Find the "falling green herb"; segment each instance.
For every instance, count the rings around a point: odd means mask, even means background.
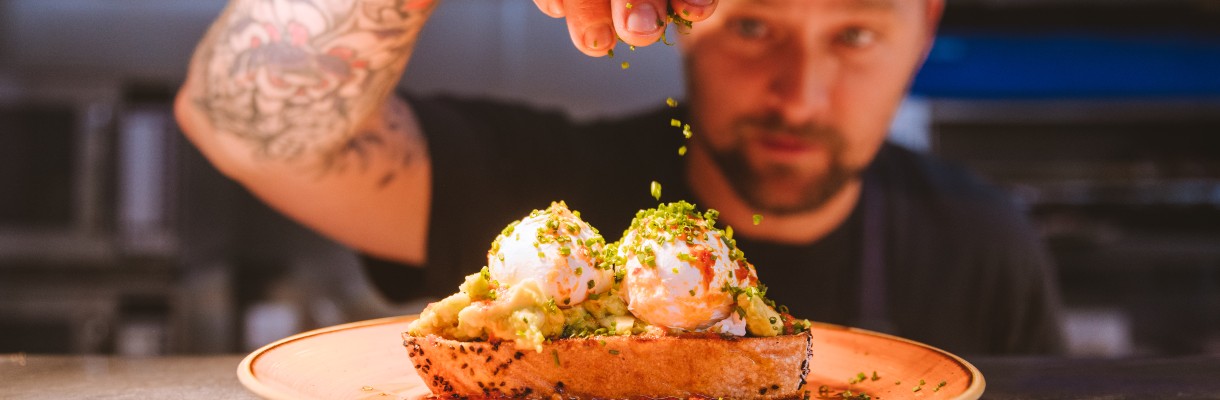
[[[624,61],[624,62],[621,63],[621,68],[624,69],[624,70],[629,68],[630,66],[629,62]]]
[[[681,146],[678,150],[678,154],[679,156],[683,156],[685,155],[687,151],[687,147],[685,146]]]
[[[684,124],[683,126],[683,130],[682,132],[685,138],[687,139],[691,138],[692,134],[692,131],[689,124]]]
[[[670,124],[671,127],[680,127],[682,124],[680,120],[676,119],[671,119]]]
[[[629,49],[630,51],[634,51],[636,50],[636,46],[632,45],[629,45]]]
[[[874,370],[870,379],[872,381],[876,381],[881,379],[880,377],[875,370]]]
[[[666,99],[666,104],[670,107],[677,107],[678,103],[676,100],[671,97],[670,97]]]
[[[655,181],[651,181],[650,192],[653,198],[659,201],[661,195],[661,191],[662,189],[660,183]]]
[[[763,218],[764,217],[760,214],[754,214],[753,217],[753,223],[754,225],[758,225],[762,222]]]
[[[629,2],[624,6],[628,9],[632,9],[633,8],[633,4]]]
[[[614,50],[613,48],[608,50],[608,54],[607,52],[609,58],[613,58],[615,55]]]

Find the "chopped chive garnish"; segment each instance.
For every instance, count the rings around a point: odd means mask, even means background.
[[[678,150],[678,154],[679,156],[683,156],[685,155],[687,151],[687,147],[685,146],[681,146]]]
[[[557,352],[558,351],[553,349],[552,351],[554,362],[556,366],[561,366],[560,360]]]
[[[678,104],[676,100],[671,97],[666,99],[666,104],[670,107],[676,107]]]
[[[624,70],[629,68],[630,66],[631,65],[627,62],[625,61],[621,63],[621,68],[624,69]]]
[[[694,289],[691,289],[689,292],[690,296],[695,296],[695,292],[696,293]]]
[[[681,121],[677,119],[671,119],[670,123],[671,127],[680,127],[681,125]]]
[[[613,58],[615,54],[614,51],[614,49],[609,49],[607,54],[609,58]]]
[[[763,218],[764,217],[760,214],[754,214],[753,217],[753,223],[754,225],[758,225],[762,222]]]
[[[632,9],[633,7],[632,3],[629,2],[624,6],[628,9]]]
[[[609,352],[612,355],[618,355],[620,353],[619,351],[614,349],[610,349]]]
[[[652,181],[650,187],[650,192],[653,198],[658,200],[661,196],[661,191],[662,189],[660,184],[656,181]]]
[[[629,45],[629,49],[630,51],[634,51],[636,50],[636,46],[632,45]]]

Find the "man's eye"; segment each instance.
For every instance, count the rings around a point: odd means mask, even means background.
[[[764,39],[770,35],[770,30],[766,23],[757,19],[745,18],[741,18],[733,21],[731,25],[733,33],[742,38],[752,40]]]
[[[857,48],[862,48],[870,45],[876,40],[876,35],[874,31],[868,29],[857,27],[844,29],[838,36],[837,41],[850,47]]]

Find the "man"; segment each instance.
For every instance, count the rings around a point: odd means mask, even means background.
[[[662,182],[665,201],[683,199],[718,210],[778,302],[811,319],[879,329],[963,353],[1043,353],[1058,349],[1057,301],[1052,271],[1034,233],[1003,197],[962,172],[883,142],[889,122],[930,46],[943,5],[941,0],[723,0],[535,0],[541,10],[554,17],[566,16],[574,45],[589,56],[606,55],[617,37],[630,44],[647,45],[659,39],[669,12],[695,24],[681,39],[690,105],[619,121],[574,124],[561,115],[497,102],[448,99],[405,99],[389,94],[409,58],[416,35],[435,4],[428,0],[304,1],[234,0],[200,44],[177,105],[179,120],[190,138],[219,169],[289,216],[369,255],[371,276],[388,295],[443,295],[483,264],[487,245],[503,225],[553,200],[565,199],[613,241],[637,209],[656,205],[647,195],[648,181]],[[674,118],[693,127],[690,140],[669,125]]]

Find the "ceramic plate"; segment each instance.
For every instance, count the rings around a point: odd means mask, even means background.
[[[320,329],[292,336],[266,346],[248,355],[238,367],[238,377],[245,387],[262,397],[272,399],[418,399],[431,394],[417,375],[401,342],[400,334],[415,316],[404,316],[357,322]],[[984,379],[975,367],[953,354],[916,342],[892,336],[841,326],[815,323],[812,328],[814,358],[808,380],[814,397],[837,398],[844,391],[869,394],[872,398],[893,399],[978,399],[984,391]],[[826,392],[819,396],[818,391],[823,385]],[[862,373],[863,381],[856,382]]]

